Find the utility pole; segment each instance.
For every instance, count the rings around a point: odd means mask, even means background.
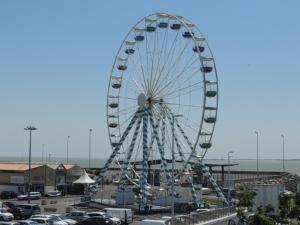
[[[89,129],[89,168],[91,168],[91,137],[92,129]]]
[[[29,130],[29,151],[28,168],[28,188],[27,192],[28,204],[30,203],[30,193],[32,184],[31,183],[31,148],[32,132],[33,130],[37,130],[38,129],[33,126],[27,126],[27,127],[23,129],[25,130]]]
[[[259,155],[258,157],[259,152],[258,141],[258,135],[259,135],[258,131],[255,131],[256,137],[256,142],[257,156],[257,179],[259,176],[259,165],[258,160],[259,162]]]

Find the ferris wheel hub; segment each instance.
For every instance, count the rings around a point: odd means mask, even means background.
[[[147,99],[147,98],[144,93],[140,93],[138,96],[137,100],[138,104],[140,107],[144,107],[146,105]]]

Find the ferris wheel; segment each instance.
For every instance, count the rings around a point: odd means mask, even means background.
[[[162,13],[154,13],[138,21],[125,37],[117,53],[111,72],[107,98],[107,123],[112,152],[104,167],[105,172],[110,166],[116,166],[122,171],[121,176],[144,190],[144,198],[146,198],[147,187],[149,183],[149,168],[155,164],[166,177],[160,186],[169,185],[172,178],[170,171],[170,158],[176,161],[177,176],[190,169],[190,164],[197,156],[201,161],[212,144],[212,137],[217,117],[218,103],[218,78],[213,55],[205,37],[196,25],[184,17]]]

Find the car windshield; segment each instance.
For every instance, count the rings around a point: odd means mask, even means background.
[[[2,213],[6,213],[7,211],[4,209],[0,209],[1,214]]]
[[[55,217],[51,217],[52,222],[55,221],[53,222],[61,221],[59,219]]]
[[[29,224],[32,225],[38,225],[38,223],[34,221],[30,221]]]

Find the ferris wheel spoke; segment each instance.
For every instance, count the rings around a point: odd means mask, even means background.
[[[147,90],[146,94],[149,95],[150,93],[149,94],[150,81],[151,71],[149,71],[150,67],[149,69],[149,54],[151,54],[149,50],[148,41],[148,37],[150,36],[146,35],[145,34],[146,39],[145,37],[146,44],[145,45],[146,59],[146,63],[145,67],[147,68],[146,75],[147,75],[146,78],[147,81],[146,86],[147,87],[146,90],[147,88],[146,92]]]
[[[159,68],[160,61],[163,50],[159,48],[159,44],[158,33],[160,31],[156,31],[158,32],[155,32],[155,36],[154,45],[155,49],[152,50],[154,51],[152,52],[157,53],[157,63],[155,72],[153,68],[155,63],[154,57],[154,53],[153,56],[152,63],[152,67],[150,83],[150,90],[152,94],[153,92],[153,83],[155,79],[157,72]],[[162,42],[162,46],[164,46],[164,45],[168,31],[168,29],[165,29],[164,37]],[[158,49],[157,47],[158,45]]]
[[[140,68],[142,73],[142,77],[144,84],[145,89],[145,93],[149,92],[148,91],[147,88],[147,78],[146,80],[145,70],[143,66],[143,61],[141,55],[141,50],[140,52],[139,44],[137,44],[138,56],[139,56]]]
[[[199,59],[197,58],[193,60],[189,65],[184,67],[182,71],[178,74],[176,75],[166,82],[167,84],[163,87],[161,88],[161,92],[163,92],[163,90],[167,88],[172,89],[173,85],[174,87],[175,83],[177,83],[181,85],[185,83],[187,81],[191,79],[195,74],[199,74],[199,67],[193,68],[195,67],[192,67],[195,62],[198,62]],[[185,82],[180,81],[182,75],[186,75],[185,76],[189,75]],[[172,73],[175,74],[176,74],[177,69]],[[190,72],[188,71],[193,70]]]
[[[157,88],[156,86],[158,86],[162,76],[163,72],[164,71],[168,61],[172,52],[174,52],[175,47],[178,39],[179,33],[179,31],[177,31],[176,37],[175,37],[169,50],[165,60],[162,66],[161,70],[159,70],[158,78],[154,81],[154,84],[153,93],[155,93]],[[165,47],[165,55],[167,49]]]
[[[131,114],[128,116],[127,114],[127,118],[123,119],[122,123],[120,124],[119,125],[120,129],[121,128],[129,122],[127,121],[131,121],[130,120],[134,115],[135,113]]]
[[[139,84],[132,76],[132,78],[128,80],[126,85],[124,86],[128,89],[134,92],[138,95],[139,93],[144,92],[142,91],[146,88],[142,86],[144,85],[139,85]],[[127,75],[129,75],[128,71],[126,71]],[[135,89],[136,87],[138,90],[138,91]]]
[[[137,101],[137,98],[124,96],[119,96],[119,99],[125,99]]]
[[[179,89],[173,91],[165,94],[161,96],[165,97],[169,96],[174,93],[178,93],[179,92],[187,90],[185,89],[190,89],[187,91],[190,91],[192,87],[193,88],[197,88],[197,86],[203,84],[203,81],[199,81],[199,82],[189,85]]]
[[[187,107],[194,107],[203,108],[203,106],[197,105],[190,105],[177,103],[165,102],[165,104],[170,105],[175,105]]]
[[[131,75],[127,70],[126,70],[128,77],[130,77],[133,83],[134,84],[136,85],[138,89],[144,93],[146,93],[146,88],[145,83],[141,82],[141,83],[140,85],[137,81],[137,79],[134,79],[134,75],[139,78],[140,77],[142,81],[144,76],[143,73],[143,69],[140,73],[137,69],[141,69],[143,68],[142,67],[137,65],[138,62],[135,62],[134,57],[129,61],[134,65],[132,67],[134,71],[133,70]]]
[[[167,67],[169,68],[167,72],[166,71],[165,79],[168,80],[168,78],[171,73],[171,71],[173,71],[179,63],[179,62],[181,59],[185,51],[189,45],[189,41],[186,41],[186,42],[182,50],[178,56],[174,61],[173,63],[173,56],[169,63],[171,65]],[[193,55],[190,57],[193,58]]]
[[[198,59],[195,59],[190,65],[186,67],[177,75],[171,80],[167,81],[167,84],[161,87],[160,88],[158,91],[158,93],[161,93],[173,83],[179,80],[178,79],[183,73],[184,75],[184,72],[190,68],[194,63],[198,61]],[[197,68],[196,68],[197,70],[199,69]]]
[[[155,42],[152,45],[152,49],[151,46],[147,49],[147,53],[148,51],[150,55],[150,72],[148,72],[148,91],[149,91],[148,95],[151,95],[151,90],[153,75],[154,62],[156,53],[157,49],[156,51],[157,37],[157,32],[155,32],[155,34],[153,38],[152,37],[152,42]],[[151,47],[151,52],[150,50]]]
[[[190,94],[196,91],[200,91],[198,90],[203,89],[203,87],[200,87],[200,89],[198,87],[194,87],[189,90],[185,90],[178,93],[180,94],[177,93],[177,91],[173,91],[172,93],[168,94],[165,95],[164,98],[169,100],[172,99],[182,97]],[[177,95],[175,95],[176,93]]]
[[[189,44],[189,42],[187,41],[173,64],[171,64],[172,65],[167,68],[169,68],[167,72],[163,75],[165,75],[164,79],[167,80],[170,72],[170,70],[172,70],[176,65],[182,56],[184,52]],[[157,82],[158,84],[155,90],[153,91],[155,92],[159,89],[160,89],[162,82]],[[173,60],[173,56],[175,55],[173,53],[172,55],[170,62],[168,62],[169,65]],[[175,49],[175,47],[173,51],[173,52],[174,53]],[[167,61],[166,63],[165,66],[167,63]]]
[[[162,42],[162,46],[158,49],[160,49],[159,54],[158,56],[156,69],[154,75],[151,86],[151,90],[152,94],[154,90],[154,87],[157,75],[159,75],[158,71],[160,70],[161,64],[160,66],[161,62],[161,57],[167,46],[168,34],[169,29],[165,29],[164,37]],[[158,38],[156,38],[157,40],[158,43]]]
[[[109,112],[108,118],[109,116],[110,115],[119,115],[121,113],[127,112],[128,110],[132,111],[132,110],[136,111],[137,106],[138,107],[135,103],[135,105],[125,108],[121,110],[119,110],[115,112]]]

